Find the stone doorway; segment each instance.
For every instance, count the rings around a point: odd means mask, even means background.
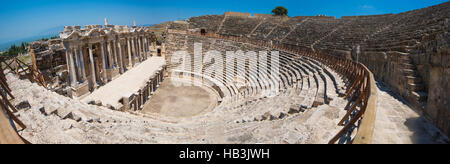
[[[201,29],[200,31],[201,35],[206,35],[206,29]]]

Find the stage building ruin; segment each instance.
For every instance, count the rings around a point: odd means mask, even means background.
[[[105,18],[105,25],[87,25],[82,28],[79,26],[65,26],[64,31],[60,32],[60,38],[47,41],[36,41],[31,44],[33,66],[42,71],[46,80],[49,84],[48,88],[64,95],[75,98],[82,98],[114,79],[135,66],[153,56],[163,56],[165,52],[163,45],[157,45],[155,34],[147,27],[131,26],[127,26],[109,25]]]

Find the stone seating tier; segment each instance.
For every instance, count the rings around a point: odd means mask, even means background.
[[[266,66],[270,69],[273,64],[280,64],[280,72],[279,76],[274,76],[269,71],[260,78],[258,73],[251,70],[246,73],[247,86],[239,86],[232,82],[235,76],[225,75],[225,81],[221,81],[213,77],[208,77],[201,75],[192,75],[187,72],[187,76],[193,76],[198,83],[204,79],[217,83],[216,85],[225,85],[216,92],[225,93],[220,106],[215,109],[225,108],[229,110],[239,110],[243,115],[235,120],[240,123],[258,121],[282,119],[291,115],[300,113],[305,110],[318,107],[324,104],[328,104],[339,95],[339,90],[343,88],[343,83],[339,76],[330,72],[334,72],[333,71],[310,59],[292,54],[288,52],[280,51],[278,63],[273,63],[269,61]],[[226,51],[235,51],[240,50],[245,51],[259,51],[263,50],[268,51],[268,56],[272,56],[270,52],[277,50],[256,46],[249,44],[225,40],[202,37],[194,35],[186,35],[181,42],[185,42],[186,46],[183,45],[175,46],[174,50],[185,50],[190,53],[194,52],[194,43],[201,43],[208,46],[203,48],[203,53],[207,50],[215,50],[221,52],[223,61],[226,61]],[[203,63],[197,59],[189,61],[185,65],[185,70],[200,70],[204,71],[206,66],[211,63]],[[265,89],[278,86],[271,86],[279,82],[280,94],[269,96],[263,93]],[[248,69],[248,65],[244,63],[235,63],[237,67],[235,68],[238,73],[245,73],[240,68]],[[183,38],[174,34],[174,36],[169,36],[169,39]],[[244,56],[238,56],[238,60],[243,60]],[[248,61],[251,63],[258,61]],[[190,58],[193,59],[192,53]]]

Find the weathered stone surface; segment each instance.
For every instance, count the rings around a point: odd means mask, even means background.
[[[46,107],[42,107],[39,109],[44,115],[48,115],[55,114],[57,113],[57,108],[52,105],[50,105]]]
[[[31,106],[28,101],[23,101],[21,102],[17,105],[15,106],[17,110],[19,110],[26,109],[24,110],[31,108]]]
[[[392,90],[402,96],[405,100],[394,94],[388,88],[380,87],[377,115],[375,140],[379,143],[438,143],[447,142],[438,130],[429,130],[430,124],[405,104],[409,103],[418,107],[425,107],[425,115],[446,133],[448,133],[449,119],[448,105],[449,57],[447,28],[448,24],[449,2],[441,5],[400,14],[391,14],[374,16],[346,17],[340,20],[325,16],[311,17],[263,17],[253,18],[230,16],[210,16],[198,17],[168,25],[177,32],[169,34],[162,46],[164,52],[170,53],[181,50],[193,52],[193,42],[203,42],[206,50],[230,51],[243,50],[264,51],[273,49],[265,47],[222,39],[208,38],[189,34],[185,31],[202,31],[259,40],[307,49],[318,50],[363,63],[373,72],[378,80],[387,83]],[[102,106],[95,106],[61,96],[8,75],[13,91],[19,102],[27,99],[32,107],[30,110],[20,110],[18,116],[30,127],[20,133],[26,138],[35,143],[238,143],[325,143],[342,128],[336,124],[346,111],[342,110],[348,101],[338,97],[344,90],[347,81],[328,68],[313,60],[305,59],[298,59],[296,54],[280,52],[281,76],[248,80],[252,83],[259,84],[273,80],[279,80],[282,84],[280,93],[272,94],[261,92],[262,87],[244,86],[221,81],[226,86],[214,88],[221,99],[220,104],[212,110],[195,116],[184,118],[170,117],[159,114],[128,113],[109,110]],[[147,83],[138,83],[140,91],[128,91],[133,94],[121,94],[119,99],[130,101],[123,109],[139,109],[143,104]],[[63,38],[77,37],[77,30],[83,35],[91,29],[102,28],[94,25],[85,27],[84,31],[78,26],[69,26],[65,28]],[[111,65],[94,84],[102,84],[115,79]],[[204,81],[204,78],[182,75],[189,81]],[[132,66],[142,64],[140,59],[130,59],[128,65]],[[169,67],[174,68],[184,63],[169,61]],[[104,101],[103,105],[114,106],[115,104]],[[96,48],[94,53],[98,56],[100,49]],[[193,59],[193,63],[204,63]],[[75,76],[71,71],[67,76]],[[128,27],[116,27],[123,30]],[[216,61],[206,64],[213,65]],[[114,28],[109,25],[104,28]],[[138,40],[132,42],[141,44]],[[111,51],[110,47],[104,51]],[[248,72],[254,76],[255,72]],[[173,99],[180,98],[174,95]]]

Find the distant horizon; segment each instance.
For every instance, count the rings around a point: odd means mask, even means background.
[[[335,1],[328,0],[320,1],[270,0],[229,1],[213,2],[205,0],[199,0],[194,3],[184,0],[178,0],[174,2],[146,1],[129,0],[131,1],[116,0],[104,1],[106,0],[88,1],[83,0],[73,1],[67,1],[49,0],[47,1],[25,1],[28,3],[14,1],[1,2],[5,4],[0,5],[0,17],[5,18],[0,23],[3,29],[0,32],[0,51],[5,44],[45,35],[58,34],[59,31],[63,31],[62,27],[69,25],[78,25],[82,26],[90,24],[104,24],[104,17],[108,18],[109,24],[124,25],[131,25],[134,20],[140,25],[153,25],[163,23],[168,21],[185,20],[191,17],[205,15],[221,15],[228,11],[251,13],[271,14],[271,10],[277,6],[285,6],[289,11],[289,16],[315,16],[320,15],[333,16],[337,18],[344,16],[379,15],[384,14],[395,14],[428,7],[447,2],[446,0],[399,0],[395,1],[381,0],[369,0],[355,1],[351,0]]]
[[[55,28],[58,28],[59,30],[54,32],[54,33],[43,34],[22,38],[15,40],[5,42],[1,43],[0,41],[0,52],[6,51],[9,48],[13,45],[19,45],[24,42],[28,43],[31,42],[41,39],[48,38],[55,36],[58,36],[59,38],[59,32],[63,31],[64,27],[64,26],[53,27]],[[154,24],[145,24],[141,25],[137,25],[140,26],[145,26],[156,25]],[[54,28],[49,28],[52,29]]]

